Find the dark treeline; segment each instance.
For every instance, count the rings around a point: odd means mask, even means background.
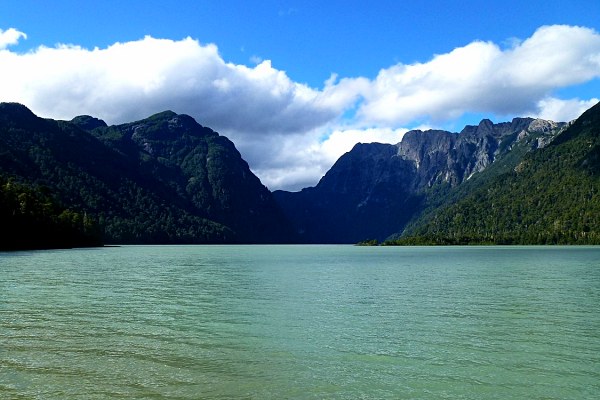
[[[36,249],[43,248],[64,248],[98,246],[102,244],[97,223],[86,215],[61,207],[47,194],[40,190],[36,190],[13,181],[0,178],[0,239],[0,250]]]

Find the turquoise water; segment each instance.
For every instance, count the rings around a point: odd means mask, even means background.
[[[116,248],[0,253],[0,399],[535,399],[591,399],[600,398],[600,247],[423,247],[285,246],[133,246]]]

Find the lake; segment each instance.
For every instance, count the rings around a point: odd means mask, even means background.
[[[0,399],[539,399],[591,399],[600,397],[600,247],[366,247],[344,246],[128,246],[109,248],[0,253]]]

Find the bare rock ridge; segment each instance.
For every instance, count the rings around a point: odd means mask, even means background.
[[[512,148],[516,144],[527,140],[532,135],[536,135],[537,139],[529,145],[533,148],[542,147],[566,124],[530,118],[515,118],[512,122],[495,124],[487,119],[482,120],[478,126],[467,126],[458,134],[445,131],[433,130],[424,132],[417,130],[407,132],[398,146],[398,155],[407,160],[413,161],[418,172],[416,187],[430,186],[435,183],[446,182],[452,185],[458,184],[469,178],[476,172],[480,172]]]

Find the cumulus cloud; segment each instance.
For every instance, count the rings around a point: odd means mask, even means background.
[[[399,143],[407,129],[375,128],[360,129],[346,128],[336,129],[324,136],[319,130],[302,135],[294,135],[280,136],[271,140],[266,144],[246,143],[242,140],[234,140],[243,153],[251,156],[247,160],[266,185],[271,188],[284,188],[288,190],[299,190],[305,187],[314,185],[344,153],[349,152],[358,142],[367,143],[377,142],[386,143]]]
[[[572,120],[581,115],[585,111],[598,103],[600,99],[596,98],[588,100],[572,99],[564,100],[549,97],[539,101],[538,106],[539,112],[532,114],[533,117],[555,121],[567,122]]]
[[[409,65],[400,64],[381,70],[365,95],[365,99],[359,110],[360,117],[367,122],[391,125],[406,124],[417,119],[440,121],[455,118],[467,112],[492,113],[501,115],[530,113],[538,109],[540,100],[548,96],[555,89],[577,84],[600,77],[600,35],[592,29],[568,26],[546,26],[538,29],[531,37],[504,50],[494,43],[477,41],[456,49],[446,54],[438,55],[428,62]]]
[[[253,67],[225,63],[214,44],[203,45],[189,37],[179,41],[157,39],[147,36],[141,40],[116,44],[104,49],[97,48],[90,50],[71,45],[61,45],[53,48],[41,47],[30,53],[20,54],[7,51],[0,52],[0,93],[2,100],[21,101],[45,116],[68,118],[78,114],[92,114],[113,123],[117,123],[142,118],[161,110],[170,109],[192,115],[203,123],[216,129],[242,131],[253,134],[292,133],[307,131],[334,119],[347,104],[329,91],[322,92],[292,81],[284,72],[273,68],[270,61],[266,60]]]
[[[411,64],[398,64],[381,69],[376,78],[331,76],[319,89],[296,82],[268,60],[253,58],[252,66],[234,64],[223,60],[215,44],[203,44],[189,37],[181,40],[159,39],[148,36],[136,41],[117,43],[105,48],[86,49],[75,45],[43,46],[22,54],[8,48],[27,36],[14,28],[0,32],[0,101],[17,101],[25,104],[40,116],[69,120],[78,114],[90,114],[112,123],[133,121],[167,109],[191,115],[199,122],[231,138],[262,181],[271,188],[299,188],[303,185],[314,185],[338,157],[358,142],[398,142],[407,128],[423,124],[435,127],[469,113],[518,116],[530,115],[556,120],[570,120],[595,103],[596,99],[558,99],[554,93],[558,89],[600,78],[600,35],[590,28],[567,26],[544,26],[524,40],[511,39],[507,48],[491,42],[476,41],[435,56],[429,61]]]
[[[0,50],[4,49],[9,46],[17,44],[21,38],[27,39],[27,35],[24,33],[17,30],[13,28],[9,28],[8,30],[4,31],[0,28]]]

